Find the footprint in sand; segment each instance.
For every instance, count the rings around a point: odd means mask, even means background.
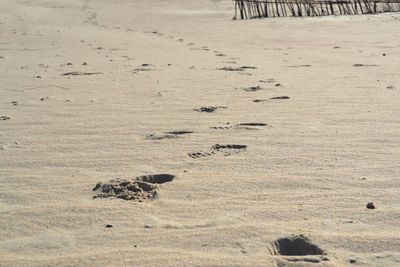
[[[225,57],[226,55],[223,53],[218,51],[214,51],[215,56],[221,57]]]
[[[154,175],[145,175],[137,177],[133,179],[125,179],[119,178],[113,179],[106,183],[98,182],[92,190],[98,193],[92,198],[119,198],[124,200],[128,200],[137,201],[141,202],[148,199],[156,199],[160,196],[158,192],[159,186],[157,185],[173,181],[175,179],[175,175],[167,174],[156,174]]]
[[[165,132],[162,134],[151,134],[146,136],[146,139],[151,140],[158,140],[171,139],[175,139],[180,137],[181,136],[188,134],[195,133],[192,131],[187,131],[183,130],[181,131],[175,131]]]
[[[231,125],[228,121],[227,123],[221,124],[217,126],[213,126],[209,128],[211,129],[218,130],[224,130],[231,129],[235,126]]]
[[[212,113],[219,109],[225,109],[228,107],[220,106],[208,106],[206,107],[202,107],[195,109],[193,109],[194,111],[208,113]]]
[[[164,34],[157,31],[152,31],[151,33],[158,36],[163,36]]]
[[[248,66],[234,67],[227,66],[223,67],[217,68],[218,70],[227,71],[240,72],[244,71],[248,69],[257,69],[257,67],[252,66]]]
[[[378,66],[380,65],[372,64],[354,64],[353,67],[371,67]]]
[[[252,87],[248,87],[238,88],[245,91],[246,92],[253,92],[262,90],[265,89],[260,86],[250,86]]]
[[[4,120],[9,120],[12,118],[8,116],[0,116],[0,120],[6,121]]]
[[[60,75],[65,76],[88,76],[92,75],[103,74],[102,72],[85,72],[73,71],[75,72],[70,72],[62,74]]]
[[[201,158],[213,155],[214,153],[215,155],[215,151],[212,151],[208,152],[198,152],[188,153],[188,156],[194,159]]]
[[[280,238],[270,243],[269,253],[274,256],[280,256],[279,262],[281,260],[283,264],[288,261],[291,262],[297,262],[318,263],[322,261],[330,261],[325,256],[326,253],[319,247],[311,242],[311,240],[306,237],[301,235]]]
[[[189,49],[191,50],[206,51],[210,51],[210,50],[207,46],[204,46],[200,47],[194,48],[196,47],[192,48]]]
[[[223,145],[219,144],[215,144],[208,150],[210,151],[202,152],[198,152],[188,153],[188,156],[194,159],[206,157],[219,153],[223,155],[224,156],[231,156],[231,155],[246,151],[247,147],[247,145],[232,144],[227,144]]]
[[[133,73],[136,74],[134,73],[145,72],[153,71],[155,70],[155,66],[151,64],[145,63],[144,63],[139,66],[140,67],[135,68]]]
[[[276,82],[275,79],[270,78],[268,79],[259,80],[260,83],[275,83]]]
[[[230,64],[237,64],[237,62],[235,61],[222,61],[223,63]]]
[[[267,102],[273,100],[283,100],[290,99],[290,97],[288,96],[279,96],[275,97],[272,97],[268,99],[257,99],[253,100],[253,102],[258,103],[263,102]]]
[[[311,67],[311,65],[305,64],[301,65],[293,65],[287,66],[293,68],[307,67]]]
[[[210,127],[211,129],[218,130],[239,129],[256,130],[259,130],[263,128],[264,127],[272,127],[265,123],[246,123],[232,124],[228,122],[228,123],[217,125],[219,126],[214,126]]]

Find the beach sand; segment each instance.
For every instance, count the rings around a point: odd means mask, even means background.
[[[149,0],[1,0],[0,17],[0,266],[356,266],[400,266],[400,47],[399,14],[305,18],[284,18],[240,21],[234,19],[233,1],[181,0]],[[99,197],[92,189],[99,182],[106,183],[115,178],[128,179],[152,174],[170,174],[176,177],[172,181],[157,185],[157,197],[130,201],[112,197]],[[373,202],[376,209],[367,209],[368,202]]]

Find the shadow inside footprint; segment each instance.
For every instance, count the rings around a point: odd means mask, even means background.
[[[137,177],[137,180],[146,182],[154,184],[162,184],[164,183],[173,181],[175,179],[175,175],[167,174],[157,174],[153,175],[145,175]]]
[[[274,249],[273,253],[274,255],[291,256],[298,256],[319,255],[323,255],[326,253],[320,248],[311,242],[311,240],[306,237],[302,235],[297,235],[299,236],[294,236],[282,238],[275,240],[272,245]]]
[[[256,99],[252,101],[256,103],[271,101],[269,100],[281,100],[290,99],[290,97],[288,96],[278,96],[276,97],[272,97],[268,99]]]
[[[222,68],[218,68],[218,70],[227,71],[243,71],[245,70],[239,67],[238,68],[230,67],[220,67]]]
[[[184,131],[175,131],[165,132],[166,134],[177,135],[181,135],[195,133],[192,131],[188,131],[182,130]]]
[[[276,97],[268,98],[271,100],[279,100],[286,99],[290,99],[290,97],[288,96],[280,96]]]
[[[263,123],[239,123],[241,124],[237,124],[237,126],[267,126],[267,124]]]
[[[256,130],[261,129],[258,127],[265,127],[267,126],[272,127],[265,123],[241,123],[234,125],[229,124],[231,123],[227,123],[225,124],[221,124],[217,126],[213,126],[209,129],[220,130],[237,129],[241,129]]]

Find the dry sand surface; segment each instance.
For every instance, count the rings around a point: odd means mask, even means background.
[[[240,21],[233,21],[233,5],[232,1],[186,0],[0,0],[0,266],[372,266],[400,266],[400,14],[348,17],[286,18]],[[373,202],[376,209],[367,209],[368,202]]]

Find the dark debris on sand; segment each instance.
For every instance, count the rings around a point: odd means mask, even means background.
[[[376,208],[373,202],[369,202],[369,204],[368,202],[366,207],[369,209],[375,209]]]

